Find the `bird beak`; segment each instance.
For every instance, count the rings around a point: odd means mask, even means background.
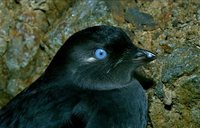
[[[155,59],[156,59],[156,55],[146,50],[142,49],[138,49],[137,53],[135,53],[134,61],[135,60],[149,62]]]

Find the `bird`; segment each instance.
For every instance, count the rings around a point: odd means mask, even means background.
[[[156,58],[156,55],[149,51],[136,46],[129,37],[124,30],[119,27],[104,25],[99,25],[86,28],[75,33],[67,39],[67,40],[61,47],[53,58],[49,65],[44,72],[38,79],[8,102],[0,111],[0,128],[143,128],[147,127],[147,121],[148,105],[145,91],[139,81],[133,75],[137,68],[152,61]]]

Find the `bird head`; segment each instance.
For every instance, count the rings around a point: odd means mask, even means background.
[[[141,66],[155,59],[155,55],[149,51],[139,48],[133,44],[131,40],[123,30],[119,28],[110,26],[96,26],[87,28],[76,33],[71,36],[60,49],[54,58],[49,66],[46,71],[51,74],[53,72],[54,76],[58,76],[64,81],[72,83],[73,86],[77,86],[82,89],[103,90],[108,90],[120,88],[128,86],[132,79],[131,75],[137,67]]]

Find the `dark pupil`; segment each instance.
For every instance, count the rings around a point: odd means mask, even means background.
[[[103,55],[103,52],[100,52],[100,55]]]

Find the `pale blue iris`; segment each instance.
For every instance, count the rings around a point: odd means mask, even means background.
[[[107,56],[107,52],[103,49],[100,48],[96,50],[95,53],[96,58],[100,60],[105,59]]]

